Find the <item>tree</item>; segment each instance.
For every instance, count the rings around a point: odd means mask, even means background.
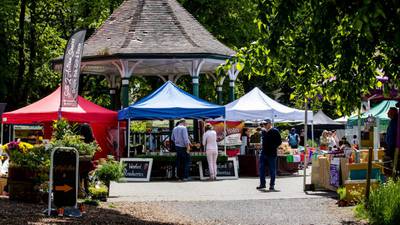
[[[349,114],[353,111],[355,106],[359,106],[361,96],[368,93],[371,89],[379,88],[383,85],[375,77],[383,74],[399,86],[400,32],[399,28],[400,12],[400,2],[395,0],[359,1],[324,0],[307,0],[303,1],[291,0],[260,0],[257,24],[262,36],[257,41],[239,51],[233,62],[239,61],[245,65],[245,72],[251,75],[267,76],[276,81],[289,84],[293,90],[291,98],[303,105],[305,100],[317,105],[327,101],[335,104],[338,114],[345,113]]]

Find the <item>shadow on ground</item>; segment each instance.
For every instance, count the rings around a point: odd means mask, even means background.
[[[305,191],[305,194],[311,196],[319,196],[328,198],[335,199],[337,200],[338,198],[338,194],[336,192],[328,191]]]
[[[120,212],[116,209],[100,207],[88,206],[85,214],[80,218],[52,217],[48,217],[43,214],[43,210],[48,206],[43,204],[36,204],[22,203],[8,200],[8,198],[0,197],[0,224],[16,224],[20,225],[23,224],[127,224],[150,225],[171,225],[174,223],[165,223],[161,222],[144,220],[129,214],[125,214]]]

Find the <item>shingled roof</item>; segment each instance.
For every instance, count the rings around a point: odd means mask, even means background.
[[[136,58],[145,56],[154,57],[160,57],[167,56],[171,57],[188,55],[210,55],[219,58],[227,58],[236,53],[221,43],[215,38],[189,13],[175,0],[125,0],[104,23],[85,43],[83,58],[96,58],[96,56],[119,56],[123,58],[128,57]]]

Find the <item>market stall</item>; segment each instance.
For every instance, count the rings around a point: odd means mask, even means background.
[[[259,88],[255,87],[255,88],[240,98],[226,105],[226,121],[243,121],[247,120],[256,121],[260,121],[269,118],[275,123],[282,122],[294,122],[305,121],[305,112],[306,111],[288,107],[272,99],[262,92]],[[259,142],[260,138],[250,138],[258,132],[255,128],[250,128],[249,146],[250,150],[244,155],[239,155],[239,167],[244,169],[240,170],[243,176],[257,176],[258,172],[257,165],[257,156],[256,152],[260,149]],[[292,151],[287,151],[285,155],[282,151],[278,156],[278,174],[285,174],[297,172],[298,158],[297,150]],[[311,111],[307,113],[307,121],[311,122],[313,119],[313,114]],[[293,155],[297,155],[294,158]]]
[[[115,136],[117,125],[117,113],[99,106],[87,100],[80,96],[78,96],[78,107],[64,107],[60,108],[60,96],[61,88],[59,87],[53,93],[34,103],[14,111],[4,113],[2,116],[2,124],[17,125],[39,125],[44,129],[32,134],[42,135],[44,139],[50,139],[52,132],[51,126],[54,120],[58,119],[60,115],[70,121],[80,123],[88,123],[90,126],[94,137],[102,150],[97,152],[93,158],[104,158],[109,154],[113,154],[116,141],[116,134]],[[32,135],[30,138],[34,138]]]
[[[152,177],[157,176],[165,178],[170,178],[174,177],[170,172],[175,165],[175,152],[171,149],[162,149],[158,146],[152,150],[146,148],[146,146],[139,152],[131,150],[133,140],[130,131],[130,125],[132,120],[171,120],[183,118],[188,119],[201,119],[225,117],[225,107],[213,104],[189,94],[178,87],[172,82],[168,81],[154,92],[133,104],[119,111],[118,116],[118,121],[128,121],[128,132],[129,142],[127,152],[120,154],[129,158],[133,157],[138,158],[151,158],[155,161],[153,163],[154,175],[152,172]],[[190,153],[194,161],[206,161],[205,153],[202,149],[199,143],[192,143],[193,145]],[[151,134],[143,134],[143,139],[149,139]],[[193,175],[196,175],[198,169],[192,168]],[[192,163],[194,168],[197,165]]]
[[[384,135],[388,126],[390,120],[387,115],[388,110],[392,107],[396,106],[397,101],[393,100],[384,100],[369,110],[361,114],[360,117],[361,140],[360,142],[361,146],[366,147],[374,147],[374,149],[379,148],[384,139]],[[354,127],[358,127],[358,116],[351,116],[347,121],[347,128],[349,129]],[[373,118],[375,123],[371,126],[367,126],[367,120]]]
[[[386,115],[389,108],[394,106],[397,101],[383,101],[377,105],[361,115],[360,120],[363,130],[361,140],[361,145],[364,149],[357,144],[351,143],[344,138],[338,146],[330,147],[330,150],[318,150],[314,155],[312,161],[312,184],[316,187],[331,190],[335,190],[341,187],[345,187],[349,201],[354,201],[355,195],[351,192],[364,192],[366,183],[367,166],[368,156],[373,159],[371,178],[374,186],[378,181],[383,180],[384,172],[384,148],[381,148],[380,143],[381,135],[377,135],[379,130],[384,130],[389,120]],[[358,125],[358,116],[351,116],[347,123],[349,127]],[[372,155],[369,156],[369,150],[364,148],[370,146]]]

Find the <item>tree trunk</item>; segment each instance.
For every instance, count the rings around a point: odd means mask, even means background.
[[[27,99],[29,94],[32,93],[32,86],[34,82],[35,77],[36,47],[36,0],[33,0],[30,5],[29,9],[30,9],[31,24],[30,25],[30,35],[29,46],[30,54],[28,68],[28,79],[24,94],[24,99]]]
[[[15,90],[18,90],[14,93],[22,93],[22,85],[24,77],[25,70],[25,66],[24,45],[24,37],[25,33],[24,32],[25,16],[26,4],[26,0],[21,0],[20,6],[19,27],[19,34],[18,47],[19,63],[18,76],[15,84],[14,85]],[[21,95],[13,95],[16,97],[14,97],[17,103],[21,103],[20,100],[22,100]]]

